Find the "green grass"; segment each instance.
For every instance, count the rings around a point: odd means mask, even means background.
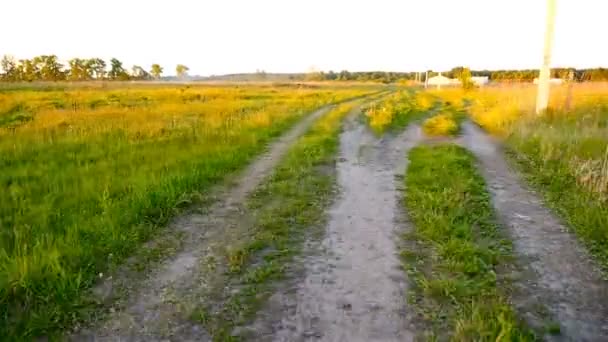
[[[427,119],[423,122],[422,128],[425,133],[430,136],[445,136],[452,137],[457,135],[460,133],[462,121],[466,118],[466,114],[461,105],[455,105],[448,101],[445,102],[439,101],[438,110],[440,113],[433,116]]]
[[[455,136],[460,130],[458,122],[454,118],[451,114],[442,113],[431,117],[425,120],[422,127],[424,132],[428,135],[433,136]]]
[[[608,279],[608,88],[598,83],[582,83],[552,88],[549,110],[541,116],[534,113],[536,87],[523,87],[485,88],[466,93],[456,90],[444,90],[434,93],[445,101],[463,104],[473,120],[487,131],[505,140],[508,153],[527,179],[544,197],[546,203],[558,213],[598,262]]]
[[[407,170],[405,204],[414,227],[412,232],[406,233],[403,254],[404,265],[413,283],[413,292],[410,301],[417,309],[423,324],[431,328],[428,338],[447,339],[458,341],[534,341],[534,337],[515,315],[508,298],[509,284],[499,276],[501,269],[511,264],[511,244],[499,232],[483,180],[476,170],[474,157],[467,151],[454,145],[420,146],[410,152],[410,164]]]
[[[233,247],[227,252],[227,281],[230,288],[239,290],[226,295],[218,310],[200,306],[193,314],[193,318],[205,324],[216,341],[226,341],[239,340],[240,336],[233,336],[233,329],[249,320],[257,311],[271,293],[273,281],[284,277],[286,268],[294,255],[300,251],[305,237],[314,232],[314,227],[319,227],[324,218],[324,212],[332,197],[335,181],[334,160],[338,147],[338,135],[342,118],[352,109],[352,105],[342,105],[318,120],[307,134],[297,141],[269,179],[250,197],[248,204],[249,215],[255,218],[248,239]]]
[[[544,195],[546,201],[568,224],[589,250],[596,258],[606,274],[608,274],[608,105],[594,105],[581,106],[570,113],[550,113],[542,117],[525,120],[515,126],[507,141],[510,155],[523,172],[529,182]]]
[[[389,132],[400,131],[413,121],[425,116],[429,109],[429,99],[420,100],[411,90],[402,90],[394,94],[388,96],[377,103],[370,104],[364,111],[367,124],[375,134],[380,135]]]
[[[86,319],[96,306],[85,296],[100,274],[120,263],[163,227],[170,219],[194,201],[205,200],[211,186],[224,180],[226,176],[241,169],[263,150],[268,142],[299,120],[303,115],[324,104],[367,93],[369,89],[311,89],[256,87],[181,87],[110,88],[70,88],[44,91],[18,90],[0,93],[0,170],[0,336],[9,340],[27,339],[69,328],[75,321]],[[148,253],[144,259],[153,261],[163,257],[161,250]],[[20,112],[31,116],[28,120],[16,119]]]

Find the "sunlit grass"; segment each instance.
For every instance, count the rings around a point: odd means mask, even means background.
[[[407,242],[403,250],[404,264],[414,284],[414,295],[409,301],[418,311],[423,320],[433,329],[428,335],[440,340],[465,341],[527,341],[535,339],[517,318],[505,292],[509,284],[500,281],[497,276],[498,269],[510,264],[511,245],[502,235],[496,223],[484,181],[477,171],[473,156],[463,148],[453,145],[417,147],[410,152],[410,163],[406,176],[405,206],[413,224],[413,231],[406,235]]]
[[[273,291],[272,282],[285,276],[290,261],[302,249],[303,237],[311,234],[324,219],[324,213],[331,198],[335,183],[335,174],[325,168],[332,168],[338,148],[338,138],[342,120],[357,104],[352,103],[340,105],[318,120],[308,132],[296,142],[268,180],[262,184],[248,200],[248,214],[255,218],[250,231],[249,237],[227,252],[229,284],[234,288],[223,302],[220,309],[214,312],[205,303],[194,312],[193,318],[206,325],[216,342],[237,339],[232,335],[234,327],[247,323]]]
[[[243,167],[271,140],[307,113],[324,104],[365,93],[370,90],[353,88],[227,87],[175,87],[110,88],[73,88],[47,91],[15,90],[0,93],[0,187],[0,318],[0,335],[21,338],[50,333],[86,316],[92,306],[83,294],[95,281],[98,274],[119,263],[144,241],[148,239],[183,207],[196,200],[205,199],[210,187]]]
[[[370,104],[364,111],[368,126],[379,136],[388,131],[401,129],[408,125],[411,121],[415,120],[427,114],[427,111],[433,106],[432,98],[426,94],[422,95],[418,93],[413,93],[409,90],[403,90],[391,95],[390,95],[378,102]]]
[[[443,113],[434,116],[425,120],[422,127],[424,132],[428,135],[435,136],[453,136],[459,132],[459,126],[452,113]]]
[[[528,86],[480,89],[464,94],[451,90],[435,95],[452,99],[458,96],[467,99],[468,109],[473,120],[489,132],[504,139],[511,155],[531,182],[543,193],[548,203],[562,216],[608,272],[608,85],[591,83],[552,87],[550,106],[548,112],[538,115],[534,112],[536,93],[536,87]]]

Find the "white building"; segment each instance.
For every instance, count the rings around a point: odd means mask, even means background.
[[[487,76],[474,76],[470,78],[475,85],[480,87],[485,85],[489,83],[489,77]]]
[[[428,80],[428,85],[431,86],[448,86],[459,85],[460,83],[459,79],[454,79],[446,77],[442,75],[439,75],[431,77]]]
[[[430,77],[428,83],[429,86],[457,86],[461,85],[461,81],[459,79],[451,78],[446,77],[440,74],[439,76]],[[489,76],[474,76],[470,79],[475,85],[480,87],[485,85],[489,83]]]

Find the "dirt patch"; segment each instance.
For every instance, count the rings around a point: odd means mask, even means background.
[[[546,340],[589,341],[608,341],[608,282],[603,279],[599,269],[575,238],[552,212],[545,207],[537,195],[526,188],[517,173],[512,170],[506,162],[500,145],[475,125],[469,122],[465,122],[458,142],[473,152],[479,161],[481,171],[488,185],[498,217],[512,238],[522,271],[513,281],[516,289],[513,301],[517,308],[532,326],[538,329],[546,329],[548,320],[560,325],[560,335],[545,335]]]
[[[216,203],[205,213],[190,213],[175,220],[167,230],[167,234],[183,234],[182,242],[178,252],[147,274],[145,279],[126,270],[120,270],[111,278],[107,279],[98,286],[95,292],[104,296],[101,300],[116,296],[115,292],[121,291],[125,300],[114,305],[107,320],[96,327],[80,331],[70,337],[71,340],[118,341],[185,341],[190,340],[203,341],[210,340],[210,336],[202,327],[191,322],[186,317],[195,306],[199,295],[205,288],[214,286],[213,281],[214,260],[220,257],[226,242],[238,235],[243,202],[248,195],[269,175],[293,142],[305,132],[320,117],[329,111],[332,106],[327,106],[307,116],[271,145],[268,151],[249,166],[228,190],[218,193]]]
[[[291,281],[271,298],[267,307],[261,314],[251,330],[256,332],[253,339],[257,341],[406,341],[414,338],[405,300],[407,288],[405,276],[398,257],[397,242],[404,227],[398,224],[401,209],[399,203],[401,180],[405,171],[407,160],[404,154],[420,140],[421,135],[419,126],[412,126],[400,135],[378,139],[357,119],[356,115],[351,115],[340,138],[340,155],[337,165],[338,182],[340,195],[329,210],[329,218],[325,235],[321,242],[308,241],[304,255],[296,263],[294,270],[303,269],[303,276]]]

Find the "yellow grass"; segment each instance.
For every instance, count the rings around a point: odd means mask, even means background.
[[[444,114],[439,114],[425,120],[423,124],[423,131],[427,134],[433,136],[447,136],[457,134],[459,129],[458,124],[454,118],[453,114],[449,113],[442,113]]]
[[[157,232],[184,205],[196,199],[205,199],[209,188],[246,165],[271,140],[306,114],[322,105],[374,91],[367,88],[236,86],[177,86],[69,87],[50,89],[7,89],[0,92],[0,236],[0,336],[19,341],[66,326],[81,318],[79,307],[87,307],[88,303],[82,296],[100,273],[117,264]]]
[[[457,101],[459,97],[463,100],[472,119],[483,128],[504,140],[510,155],[514,158],[530,180],[545,195],[545,199],[558,211],[608,272],[608,83],[581,83],[552,86],[549,109],[538,116],[535,112],[536,87],[532,85],[489,87],[464,93],[456,88],[434,93],[445,101]]]

